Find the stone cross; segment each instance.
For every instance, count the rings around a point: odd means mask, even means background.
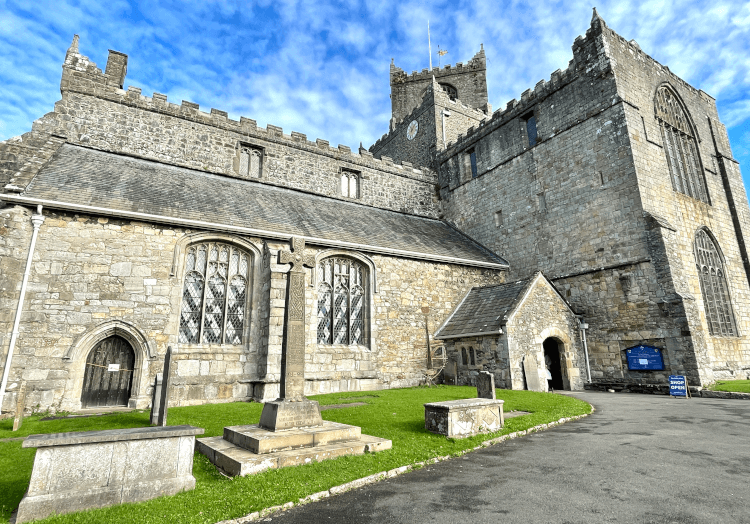
[[[170,373],[172,361],[172,355],[173,351],[171,346],[169,346],[166,353],[163,374],[158,417],[157,426],[166,426],[167,424],[168,401],[171,382],[171,373]]]
[[[305,266],[314,267],[315,263],[314,255],[306,253],[304,239],[299,237],[292,237],[292,251],[279,251],[279,262],[292,265],[289,273],[287,289],[287,317],[285,327],[285,344],[283,348],[281,385],[280,383],[280,399],[293,401],[304,400],[304,368],[305,346]]]

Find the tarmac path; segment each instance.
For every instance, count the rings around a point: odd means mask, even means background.
[[[509,441],[315,503],[297,507],[261,521],[277,523],[504,523],[593,523],[614,522],[655,523],[750,523],[750,402],[742,400],[705,399],[678,399],[662,396],[619,393],[574,392],[575,396],[595,405],[596,412],[584,419]]]

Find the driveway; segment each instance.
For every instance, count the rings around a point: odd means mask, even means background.
[[[597,411],[587,418],[484,449],[318,502],[295,508],[264,521],[278,523],[491,523],[583,522],[694,523],[750,522],[750,402],[741,400],[679,399],[661,396],[620,393],[577,392],[573,395],[594,405]]]

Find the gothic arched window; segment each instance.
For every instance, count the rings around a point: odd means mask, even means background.
[[[247,320],[246,309],[250,264],[250,255],[234,246],[216,242],[208,242],[190,246],[186,253],[185,276],[178,339],[180,343],[230,344],[235,345],[242,344]]]
[[[248,178],[260,178],[261,174],[262,151],[256,148],[246,147],[242,147],[240,154],[239,174],[243,177]]]
[[[367,272],[365,266],[356,260],[345,258],[331,257],[321,261],[317,268],[318,274],[317,341],[321,344],[365,345],[366,324]]]
[[[447,93],[450,99],[451,100],[455,101],[457,98],[457,89],[453,86],[449,84],[445,83],[443,83],[439,84],[443,91]]]
[[[660,125],[663,139],[664,149],[674,189],[679,192],[709,204],[708,196],[697,151],[696,141],[685,113],[681,106],[675,93],[666,86],[662,86],[657,91],[655,103],[655,116]]]
[[[697,232],[695,240],[695,255],[697,267],[699,273],[700,285],[710,334],[714,336],[738,336],[722,261],[716,244],[706,231],[702,229]]]

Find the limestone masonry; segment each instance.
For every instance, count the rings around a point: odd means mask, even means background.
[[[750,211],[739,168],[711,96],[692,87],[615,32],[595,12],[588,30],[574,41],[571,63],[494,112],[488,100],[484,49],[466,63],[408,74],[392,63],[390,74],[392,117],[386,134],[368,149],[354,150],[247,119],[231,120],[224,111],[168,101],[165,95],[144,96],[140,88],[124,87],[128,56],[111,50],[104,72],[82,54],[76,35],[63,63],[60,101],[25,134],[0,143],[0,364],[3,370],[1,411],[15,411],[17,394],[25,384],[27,409],[67,410],[118,405],[147,408],[168,346],[174,348],[170,406],[279,397],[285,347],[304,348],[304,394],[400,387],[423,383],[428,364],[424,322],[427,317],[433,355],[447,358],[460,383],[474,384],[480,371],[491,372],[498,387],[521,389],[538,374],[541,389],[664,386],[671,374],[685,375],[692,386],[705,386],[718,379],[750,377]],[[291,311],[285,306],[291,265],[284,262],[293,237],[303,239],[310,264]],[[628,350],[641,346],[653,349],[655,360],[631,358]],[[286,332],[284,323],[304,312],[303,329]],[[539,362],[536,369],[523,369],[523,362]]]

